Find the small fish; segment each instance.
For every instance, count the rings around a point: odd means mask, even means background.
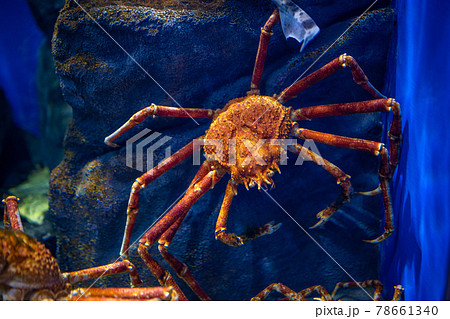
[[[308,14],[297,5],[291,0],[272,0],[273,3],[276,4],[279,10],[282,28],[284,34],[287,40],[290,36],[295,39],[300,43],[304,42],[303,43],[300,51],[302,51],[309,41],[310,41],[316,36],[320,29]]]

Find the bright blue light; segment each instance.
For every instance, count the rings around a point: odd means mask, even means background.
[[[0,6],[0,45],[0,86],[4,91],[13,111],[14,121],[19,127],[39,137],[39,112],[36,89],[36,71],[38,56],[38,49],[42,42],[43,37],[41,32],[37,27],[26,0],[8,0],[2,2]]]
[[[450,134],[447,127],[450,116],[450,64],[448,60],[450,48],[450,24],[448,20],[450,5],[449,1],[433,0],[409,0],[397,2],[398,18],[398,49],[396,79],[396,98],[402,106],[404,129],[404,139],[400,167],[394,179],[393,188],[393,197],[397,228],[395,233],[383,247],[381,278],[387,288],[399,283],[405,287],[405,296],[407,300],[443,300],[445,292],[449,267],[450,237],[450,212],[449,208],[450,176],[450,153],[448,145]]]

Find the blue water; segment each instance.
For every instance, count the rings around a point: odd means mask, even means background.
[[[43,38],[41,31],[37,27],[26,0],[2,0],[0,4],[0,43],[0,87],[4,90],[9,103],[13,111],[14,122],[21,128],[39,137],[39,112],[36,88],[36,72],[38,56],[38,50]]]
[[[450,223],[449,199],[450,183],[450,153],[447,145],[450,135],[447,125],[450,118],[450,96],[448,91],[450,80],[450,66],[448,59],[450,48],[450,25],[448,18],[450,11],[450,2],[439,0],[409,0],[397,2],[398,18],[398,48],[395,95],[397,100],[401,103],[404,126],[404,139],[400,167],[394,179],[394,206],[397,228],[395,233],[382,248],[382,265],[381,278],[387,288],[399,283],[405,287],[405,300],[443,300],[445,292],[449,267],[450,235],[449,227]]]

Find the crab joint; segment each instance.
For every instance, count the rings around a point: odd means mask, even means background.
[[[347,175],[346,175],[342,177],[339,177],[337,180],[337,184],[339,185],[346,181],[350,180],[351,176]]]
[[[343,67],[347,67],[347,59],[348,55],[345,53],[339,56],[339,62],[342,66]]]
[[[273,34],[273,33],[269,28],[269,30],[264,26],[265,27],[261,27],[261,32],[265,34],[266,35],[270,36],[270,38]]]

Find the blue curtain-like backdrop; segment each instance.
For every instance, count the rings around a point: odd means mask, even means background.
[[[449,150],[448,143],[450,136],[448,125],[450,117],[450,97],[449,93],[450,73],[450,65],[448,59],[450,48],[450,25],[448,18],[450,11],[450,2],[437,0],[398,0],[395,5],[398,13],[398,24],[395,93],[396,99],[401,103],[404,127],[404,137],[400,168],[394,177],[393,194],[394,210],[396,214],[396,231],[392,237],[382,248],[382,263],[381,278],[387,288],[399,283],[405,287],[405,300],[440,300],[444,299],[449,267],[450,225],[449,195],[450,173]]]
[[[38,56],[38,51],[43,39],[42,33],[37,26],[35,22],[26,0],[17,0],[15,1],[7,0],[1,2],[0,7],[0,45],[0,86],[4,91],[13,111],[14,121],[17,126],[34,135],[39,137],[39,112],[36,89],[36,72]]]

